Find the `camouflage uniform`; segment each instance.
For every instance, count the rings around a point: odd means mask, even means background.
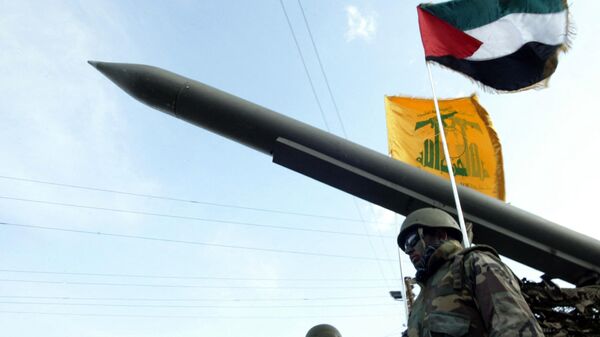
[[[430,276],[421,285],[421,291],[416,300],[409,317],[407,333],[408,337],[463,336],[488,336],[492,337],[505,336],[543,336],[543,333],[531,311],[521,294],[519,284],[508,267],[503,264],[493,249],[486,246],[479,246],[464,250],[458,241],[450,240],[443,243],[433,254],[428,261],[427,268]]]

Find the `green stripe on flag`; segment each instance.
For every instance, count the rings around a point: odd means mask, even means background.
[[[464,31],[479,27],[488,24],[497,20],[504,16],[515,13],[546,14],[561,12],[567,8],[565,0],[455,0],[437,4],[421,4],[420,6],[435,16],[447,22],[460,30]]]

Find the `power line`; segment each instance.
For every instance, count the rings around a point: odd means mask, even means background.
[[[71,184],[62,183],[31,179],[19,177],[0,175],[0,179],[2,179],[40,184],[77,189],[103,192],[123,195],[148,198],[162,200],[211,206],[217,207],[230,208],[253,211],[280,214],[326,219],[353,222],[360,222],[360,220],[356,219],[323,215],[289,211],[277,210],[244,206],[243,206],[203,201],[171,197],[125,191],[103,188],[94,187]]]
[[[323,77],[332,103],[342,131],[344,138],[347,138],[347,134],[344,125],[337,103],[335,99],[327,76],[315,41],[309,23],[302,5],[301,0],[297,0],[310,40],[320,68],[321,73]],[[356,197],[353,197],[354,205],[359,215],[365,234],[369,236],[368,241],[374,256],[377,257],[376,251],[370,238],[372,235],[368,234],[366,226],[367,221],[362,216],[358,205],[356,201]],[[388,281],[383,270],[380,263],[378,261],[378,267],[383,278]],[[383,237],[379,229],[376,226],[376,230],[380,239],[383,244]],[[389,260],[389,255],[387,249],[384,248],[385,255]]]
[[[303,251],[285,250],[253,247],[208,243],[196,241],[179,240],[153,237],[139,236],[134,235],[88,231],[63,228],[20,224],[4,222],[0,222],[0,226],[10,226],[22,228],[59,231],[72,233],[96,235],[131,239],[135,239],[162,242],[181,244],[205,246],[212,247],[237,249],[268,252],[275,253],[282,253],[299,255],[316,256],[336,258],[340,258],[375,261],[379,260],[386,261],[396,261],[394,260],[388,260],[369,257],[343,255],[337,254],[330,254],[309,252]]]
[[[316,55],[320,69],[325,81],[326,86],[328,90],[329,96],[332,102],[341,127],[344,138],[347,138],[346,130],[345,129],[337,104],[335,100],[327,77],[320,56],[310,28],[310,26],[306,17],[305,12],[300,0],[297,0],[298,4],[300,8],[310,39],[312,43],[313,49]]]
[[[260,319],[273,320],[290,320],[319,318],[361,318],[384,317],[394,317],[390,314],[382,315],[365,314],[345,315],[324,315],[302,316],[295,315],[291,316],[223,316],[183,315],[142,315],[120,314],[108,314],[86,313],[53,312],[25,311],[9,311],[1,310],[0,314],[18,314],[64,316],[100,317],[131,318],[166,318],[211,319],[231,319],[238,320],[245,319],[256,320]]]
[[[348,232],[314,229],[302,228],[262,224],[246,222],[234,221],[198,217],[158,213],[123,209],[119,209],[104,207],[91,206],[68,203],[57,202],[5,196],[0,196],[0,199],[41,204],[77,208],[128,214],[159,217],[184,220],[189,220],[205,222],[220,223],[235,225],[282,230],[313,232],[324,234],[330,234],[352,236],[358,236],[362,237],[367,236],[373,236],[375,235]]]
[[[287,22],[298,52],[302,62],[307,77],[315,99],[317,103],[319,109],[327,131],[329,131],[329,127],[320,101],[317,94],[311,77],[299,44],[294,31],[290,20],[282,0],[280,0],[280,3]]]
[[[300,0],[297,0],[299,6],[302,14],[303,19],[309,35],[320,69],[328,90],[329,96],[331,100],[343,133],[345,139],[347,136],[343,122],[339,110],[326,74],[311,30],[303,7]],[[359,215],[362,226],[366,236],[368,237],[368,242],[374,257],[378,257],[370,237],[373,236],[369,234],[366,226],[366,222],[362,216],[355,197],[353,197],[354,205]],[[301,51],[296,39],[288,17],[284,7],[284,12],[294,36],[294,40],[301,56],[302,57]],[[381,274],[387,284],[388,282],[387,278],[379,261],[377,261],[378,267]],[[305,64],[306,73],[311,79]],[[381,234],[377,228],[380,239],[381,238]],[[315,91],[315,98],[318,99]],[[280,1],[283,8],[283,2]],[[389,258],[387,254],[387,250],[384,251]]]
[[[380,261],[378,259],[377,264],[378,268],[382,277],[385,281],[387,286],[389,287],[389,283],[387,278],[383,270],[383,268]],[[367,240],[371,249],[373,256],[377,258],[377,255],[374,247],[370,237]],[[360,218],[363,219],[362,214],[359,207],[358,206],[356,198],[353,198],[353,202],[355,206]],[[368,234],[368,230],[366,224],[362,222],[363,231],[364,229],[365,234]]]
[[[155,298],[123,297],[81,297],[59,296],[18,296],[12,295],[0,296],[0,298],[11,299],[35,299],[58,300],[80,300],[103,301],[130,301],[153,302],[272,302],[317,301],[337,301],[344,300],[367,299],[389,299],[389,294],[384,296],[358,296],[336,297],[324,297],[278,298],[237,298],[227,299],[221,298],[217,299],[201,298]]]
[[[306,286],[244,286],[216,285],[184,285],[180,284],[176,285],[172,284],[154,284],[132,283],[91,282],[69,281],[32,280],[16,279],[0,279],[0,282],[44,284],[78,285],[91,286],[107,286],[140,287],[163,288],[191,288],[214,289],[250,289],[254,290],[265,289],[385,289],[387,286]]]
[[[381,281],[381,279],[375,279],[335,278],[291,278],[287,279],[283,278],[251,278],[229,277],[201,276],[160,275],[134,274],[100,273],[78,272],[67,272],[49,271],[29,270],[7,269],[0,269],[0,272],[14,273],[37,274],[63,275],[80,276],[120,277],[129,278],[171,279],[207,280],[224,280],[247,281],[288,281],[333,282],[366,282]]]
[[[95,303],[75,303],[53,302],[33,302],[11,301],[0,301],[0,304],[36,305],[70,306],[103,307],[115,307],[138,308],[202,308],[237,309],[272,309],[277,308],[281,309],[288,308],[319,308],[368,307],[373,307],[398,306],[397,304],[391,303],[378,303],[356,304],[342,304],[292,305],[243,305],[239,306],[215,305],[175,305],[153,304],[117,304]]]

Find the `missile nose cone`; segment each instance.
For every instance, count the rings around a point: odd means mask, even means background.
[[[128,84],[133,79],[127,78],[127,69],[130,66],[137,66],[137,65],[96,61],[92,60],[86,61],[97,70],[117,85],[127,92],[133,95],[130,91],[130,84]]]
[[[133,79],[132,75],[136,75],[141,65],[133,64],[120,63],[104,62],[98,61],[88,60],[88,63],[124,90],[129,91],[123,86],[127,86],[127,82],[129,82]],[[137,70],[131,73],[129,70]]]
[[[89,60],[87,62],[95,68],[97,68],[97,65],[101,62]]]
[[[178,94],[182,89],[188,80],[183,77],[156,67],[138,64],[119,63],[92,61],[87,62],[108,78],[127,93],[143,103],[162,111],[171,114],[175,114],[175,107]]]

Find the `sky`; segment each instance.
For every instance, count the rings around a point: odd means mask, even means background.
[[[142,1],[0,1],[0,244],[0,327],[6,336],[248,336],[302,337],[314,325],[326,322],[337,327],[344,337],[365,336],[379,337],[398,336],[404,329],[404,304],[392,299],[387,292],[401,289],[400,263],[406,276],[414,272],[407,258],[396,249],[395,239],[402,217],[272,163],[270,157],[140,104],[87,64],[88,60],[150,64],[184,75],[386,154],[387,144],[383,95],[432,96],[417,26],[416,1],[307,1],[173,0],[165,3]],[[570,52],[563,55],[548,88],[512,94],[488,94],[462,76],[437,66],[432,69],[438,97],[451,98],[477,93],[492,118],[503,147],[508,203],[598,240],[596,194],[600,190],[597,130],[600,119],[595,108],[600,50],[597,46],[599,2],[573,1],[570,8],[576,32]],[[541,273],[509,260],[518,276],[537,280]]]

